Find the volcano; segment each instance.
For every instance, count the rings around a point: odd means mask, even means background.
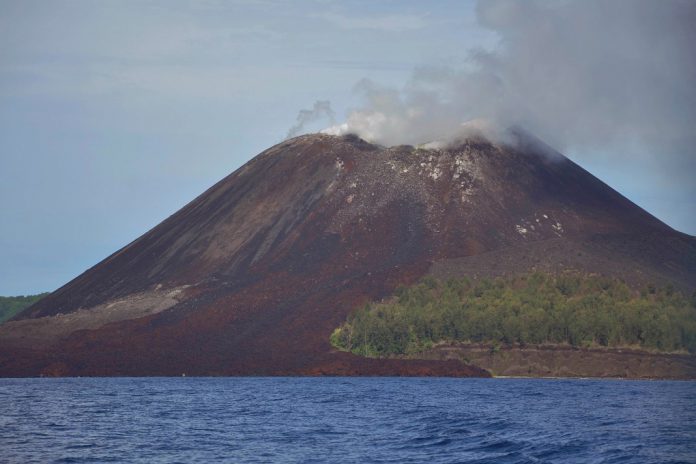
[[[509,276],[534,269],[555,272],[572,269],[618,277],[633,285],[668,282],[688,292],[696,288],[696,238],[671,229],[565,157],[523,131],[513,130],[505,144],[474,136],[443,148],[373,145],[355,136],[306,135],[282,142],[259,155],[149,231],[0,327],[0,376],[75,375],[439,375],[486,376],[487,371],[452,360],[369,359],[332,349],[328,336],[357,306],[389,296],[397,286],[412,284],[424,276]]]

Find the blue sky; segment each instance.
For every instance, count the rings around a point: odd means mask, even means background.
[[[0,1],[0,296],[53,290],[151,228],[210,186],[264,149],[282,140],[301,108],[310,108],[316,100],[330,100],[339,121],[361,101],[353,87],[363,78],[399,89],[408,84],[415,68],[470,67],[470,50],[494,50],[500,46],[500,32],[480,24],[474,2],[369,1],[361,2],[304,1],[300,2],[250,1]],[[674,228],[696,234],[693,204],[696,190],[690,182],[674,182],[660,172],[660,158],[639,157],[626,164],[614,155],[611,146],[588,147],[570,144],[562,148],[582,165]],[[320,129],[326,120],[309,129]]]

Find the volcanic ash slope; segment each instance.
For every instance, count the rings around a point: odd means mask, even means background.
[[[0,327],[0,375],[273,375],[298,374],[397,375],[487,375],[486,371],[454,361],[366,359],[331,349],[329,335],[357,305],[390,295],[396,286],[414,282],[428,273],[441,277],[467,275],[474,277],[515,274],[536,269],[555,272],[571,269],[617,276],[634,285],[671,282],[690,292],[696,285],[696,239],[666,226],[571,161],[521,131],[511,134],[515,141],[504,145],[473,137],[445,149],[374,146],[354,136],[307,135],[288,140],[262,153],[148,232]]]

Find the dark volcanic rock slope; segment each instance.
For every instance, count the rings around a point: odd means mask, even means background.
[[[451,361],[370,360],[332,351],[327,337],[356,305],[388,295],[397,285],[409,283],[428,273],[486,275],[526,272],[531,268],[558,270],[569,268],[618,275],[632,283],[671,281],[688,290],[696,283],[696,240],[667,227],[566,158],[528,136],[517,133],[515,146],[494,144],[483,139],[470,139],[444,150],[374,146],[352,136],[307,135],[286,141],[264,152],[141,237],[0,327],[0,375],[179,375],[384,374],[483,375],[482,371]]]

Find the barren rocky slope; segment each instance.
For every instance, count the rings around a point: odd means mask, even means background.
[[[619,276],[637,285],[648,282],[672,282],[689,292],[696,287],[696,238],[672,230],[563,156],[519,131],[512,145],[499,145],[480,138],[465,140],[447,149],[419,149],[407,146],[383,148],[351,136],[307,135],[288,140],[265,151],[150,231],[0,327],[0,375],[256,375],[313,374],[487,375],[483,370],[454,361],[384,360],[365,359],[332,350],[327,337],[356,305],[388,295],[397,285],[410,283],[425,275],[495,275],[527,271],[534,267],[553,270],[571,268]]]

